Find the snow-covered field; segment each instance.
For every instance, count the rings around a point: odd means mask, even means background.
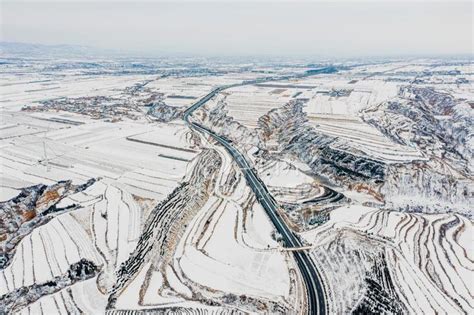
[[[302,76],[311,67],[301,64],[228,63],[223,64],[159,61],[140,64],[112,60],[82,63],[75,61],[39,59],[0,65],[0,313],[43,314],[120,314],[135,310],[182,313],[228,313],[303,314],[308,306],[305,283],[293,254],[301,250],[309,255],[317,267],[328,313],[442,313],[457,314],[474,312],[472,281],[472,212],[455,208],[472,198],[472,159],[466,158],[472,150],[472,107],[474,103],[472,63],[427,60],[339,64],[334,72]],[[276,213],[303,246],[297,249],[288,247],[251,189],[244,174],[227,150],[214,139],[184,123],[182,112],[217,87],[255,80],[260,81],[223,90],[192,115],[192,120],[209,129],[243,153],[277,205]],[[282,75],[294,78],[264,82],[263,78]],[[156,103],[170,113],[151,114]],[[402,95],[401,88],[416,87]]]

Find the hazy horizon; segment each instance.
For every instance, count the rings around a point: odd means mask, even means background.
[[[103,1],[67,1],[44,2],[40,1],[1,2],[2,41],[31,43],[51,45],[80,45],[147,55],[158,54],[184,54],[238,56],[243,55],[348,57],[355,56],[440,55],[472,55],[472,2],[429,2],[425,1],[407,2],[383,1],[379,2],[343,1],[330,2],[310,1],[293,3],[278,1],[238,2],[230,1],[218,2],[180,1],[172,3],[166,2],[142,2],[138,3]]]

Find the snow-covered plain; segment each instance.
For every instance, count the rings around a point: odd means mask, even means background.
[[[454,101],[465,105],[468,118],[474,103],[472,64],[435,60],[350,63],[337,72],[233,87],[221,92],[193,115],[195,120],[228,139],[253,165],[256,173],[279,205],[278,214],[303,244],[303,248],[287,248],[229,153],[213,139],[189,128],[179,115],[170,121],[149,114],[155,102],[183,110],[217,87],[271,76],[301,74],[313,68],[301,64],[278,66],[258,63],[226,64],[154,62],[146,71],[129,70],[129,61],[97,61],[101,70],[72,61],[43,59],[26,61],[28,68],[11,62],[0,68],[0,199],[3,211],[0,223],[0,254],[6,254],[8,229],[21,221],[6,215],[6,203],[36,184],[53,185],[66,179],[79,186],[91,179],[98,179],[89,188],[62,198],[51,207],[44,224],[30,225],[32,213],[19,211],[25,232],[15,246],[13,259],[0,272],[0,313],[9,294],[34,292],[26,306],[17,305],[5,312],[26,314],[109,313],[138,310],[183,313],[304,313],[307,308],[305,284],[292,254],[295,250],[309,253],[322,277],[327,313],[375,312],[430,313],[473,313],[472,215],[437,206],[451,192],[472,198],[472,191],[456,183],[472,182],[472,174],[464,174],[453,164],[463,159],[439,160],[434,149],[429,152],[418,137],[409,143],[400,140],[415,129],[403,130],[399,139],[366,116],[366,111],[377,111],[381,103],[400,102],[400,87],[411,85],[453,97]],[[426,190],[431,177],[442,183],[441,188],[432,188],[438,199],[428,200],[429,210],[407,206],[404,197],[386,204],[401,172],[416,174],[414,187]],[[60,279],[71,275],[70,266],[85,260],[97,267],[97,273],[62,288]],[[450,122],[454,115],[448,114],[430,117],[431,121]],[[472,129],[453,137],[454,141],[472,135]],[[413,188],[407,201],[422,195]],[[60,191],[41,197],[47,200],[57,198]],[[438,106],[437,99],[424,104]]]

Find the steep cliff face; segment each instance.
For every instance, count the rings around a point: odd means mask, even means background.
[[[277,142],[277,152],[284,155],[289,154],[295,156],[308,165],[315,174],[324,176],[334,185],[350,189],[363,185],[366,191],[371,191],[388,203],[390,207],[412,212],[438,212],[453,211],[469,215],[469,200],[472,196],[472,181],[469,180],[472,168],[469,156],[472,156],[472,111],[463,104],[454,104],[451,97],[437,94],[429,89],[411,91],[423,95],[419,97],[409,93],[411,100],[386,102],[363,111],[361,115],[366,122],[374,126],[387,136],[387,143],[394,142],[402,145],[414,147],[426,156],[426,161],[416,161],[400,163],[385,163],[353,147],[350,141],[319,132],[310,125],[302,109],[304,104],[294,101],[281,108],[272,110],[259,119],[261,146]],[[451,113],[448,119],[440,119],[436,113]],[[409,91],[402,89],[399,95],[407,95]],[[447,102],[444,105],[437,102]]]
[[[221,98],[214,107],[210,108],[205,107],[199,110],[199,115],[194,115],[194,117],[199,117],[200,123],[212,130],[217,134],[221,135],[234,142],[238,146],[244,149],[248,149],[254,146],[259,146],[259,139],[257,134],[255,131],[248,128],[240,123],[228,114],[228,110],[226,106],[225,98]]]
[[[460,101],[456,101],[450,96],[435,91],[431,88],[421,88],[405,87],[400,89],[399,96],[395,99],[361,111],[361,118],[378,129],[391,139],[402,144],[415,147],[423,152],[429,157],[436,159],[441,159],[452,168],[464,175],[472,174],[472,163],[470,159],[473,153],[472,141],[473,133],[474,113],[470,106]]]
[[[153,103],[149,109],[147,113],[149,115],[153,117],[157,120],[161,122],[169,122],[176,119],[180,117],[183,111],[183,108],[176,107],[172,106],[170,106],[161,101],[156,101],[158,102]]]
[[[471,180],[461,177],[453,176],[447,168],[443,164],[438,161],[430,161],[426,163],[416,163],[390,168],[385,181],[381,189],[388,207],[409,212],[438,213],[457,212],[472,218],[470,200],[473,196],[474,187]]]
[[[302,161],[309,165],[315,174],[326,176],[330,182],[336,185],[346,186],[357,183],[363,182],[376,188],[384,179],[386,174],[386,165],[367,156],[361,152],[351,147],[348,141],[319,132],[307,123],[306,114],[302,111],[303,103],[294,101],[281,108],[273,110],[260,118],[259,123],[261,130],[261,136],[264,141],[276,141],[279,146],[278,150],[283,154],[291,154],[296,156]]]
[[[387,201],[394,206],[410,211],[442,212],[450,210],[469,215],[469,201],[473,196],[472,178],[473,134],[474,113],[470,106],[444,93],[438,92],[431,88],[423,88],[405,87],[400,89],[397,99],[368,108],[360,113],[363,120],[374,126],[395,142],[418,148],[429,160],[425,163],[415,163],[391,168],[382,189]]]

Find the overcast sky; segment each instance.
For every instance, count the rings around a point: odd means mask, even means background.
[[[240,2],[226,0],[217,2],[179,1],[169,2],[143,1],[139,3],[104,0],[74,2],[70,1],[1,1],[2,41],[28,42],[48,44],[75,44],[146,53],[175,53],[223,55],[282,55],[323,56],[354,56],[472,54],[473,7],[471,2],[383,1],[343,1],[324,2],[320,1],[292,2],[277,1]]]

